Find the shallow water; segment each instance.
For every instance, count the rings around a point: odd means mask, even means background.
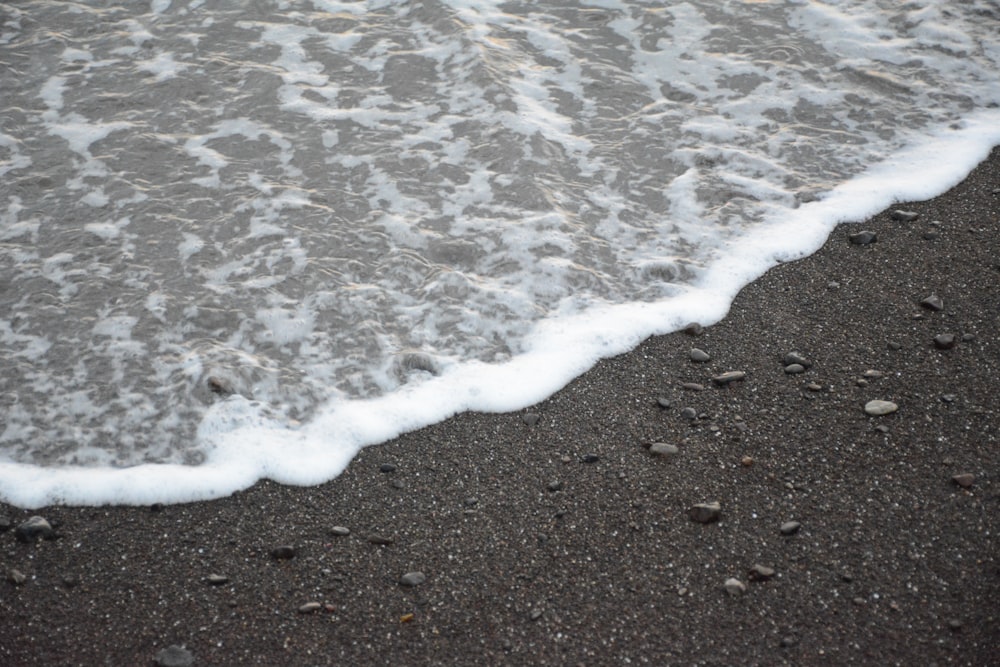
[[[1000,138],[1000,9],[992,2],[769,1],[631,2],[218,2],[156,0],[122,7],[28,1],[0,11],[0,495],[19,503],[179,500],[225,494],[264,476],[310,484],[336,475],[359,448],[463,409],[513,409],[540,399],[603,357],[690,320],[718,320],[739,287],[776,261],[812,251],[838,220],[858,219],[898,199],[936,195],[968,172]]]

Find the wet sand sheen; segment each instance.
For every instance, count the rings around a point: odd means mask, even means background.
[[[988,664],[1000,635],[997,535],[1000,500],[998,290],[1000,286],[1000,151],[996,151],[961,184],[938,199],[892,207],[918,213],[916,221],[893,220],[890,210],[861,225],[838,228],[813,257],[776,268],[741,292],[728,317],[696,337],[681,333],[650,339],[629,354],[605,361],[550,399],[520,414],[465,414],[362,452],[340,478],[314,488],[289,488],[266,482],[224,500],[158,508],[45,508],[31,512],[0,505],[13,527],[37,513],[54,524],[59,539],[24,544],[11,529],[0,534],[7,588],[0,600],[0,662],[7,665],[150,664],[164,647],[182,645],[198,664],[620,664],[626,659],[653,664]],[[714,502],[720,503],[718,522],[693,522],[690,507]],[[812,364],[801,373],[787,373],[782,357],[795,350]],[[892,401],[899,410],[873,418],[863,408],[871,400]],[[862,229],[876,232],[877,242],[857,246],[847,238]],[[711,379],[728,371],[744,371],[744,379],[717,386]],[[677,446],[654,456],[645,445],[656,442]],[[934,343],[943,333],[955,335],[953,348]],[[940,310],[919,303],[933,294],[941,299]],[[691,348],[706,351],[709,361],[691,361]]]

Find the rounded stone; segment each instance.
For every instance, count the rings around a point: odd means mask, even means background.
[[[710,361],[711,358],[709,354],[702,350],[698,348],[692,348],[689,353],[689,357],[691,361],[700,363]]]
[[[852,244],[859,245],[867,245],[877,241],[877,233],[866,230],[849,235],[849,240]]]
[[[692,420],[697,418],[697,410],[691,407],[687,407],[681,410],[681,415],[683,418]]]
[[[807,370],[803,365],[796,363],[785,366],[784,371],[787,374],[799,374],[803,373]]]
[[[772,578],[775,574],[775,569],[759,564],[755,564],[750,570],[747,577],[752,581],[766,581]]]
[[[735,578],[730,578],[725,581],[724,586],[725,590],[731,595],[736,596],[740,595],[746,592],[746,585],[741,581]]]
[[[945,333],[934,337],[934,346],[942,350],[948,350],[953,348],[957,345],[957,340],[955,334]]]
[[[957,485],[963,488],[968,488],[972,486],[975,480],[975,475],[971,473],[962,473],[953,476],[952,481]]]
[[[308,602],[302,605],[298,608],[298,612],[302,614],[306,614],[313,613],[320,610],[322,608],[322,604],[320,602],[312,601],[313,602]]]
[[[729,371],[713,377],[712,380],[716,385],[723,386],[737,381],[741,381],[745,379],[746,373],[742,371]]]
[[[426,581],[426,575],[419,571],[415,571],[404,574],[400,579],[399,582],[402,586],[413,587],[420,585]]]
[[[898,405],[894,402],[882,400],[871,400],[865,404],[864,411],[871,416],[881,416],[890,414],[894,412],[898,409]]]
[[[692,521],[704,524],[715,522],[719,520],[721,515],[721,506],[719,502],[712,502],[693,505],[689,510],[689,515]]]
[[[172,645],[158,651],[155,657],[155,662],[160,667],[191,667],[194,663],[194,657],[192,653],[182,646]]]
[[[800,530],[801,526],[800,522],[796,521],[789,521],[782,524],[779,529],[781,534],[787,536],[794,535]]]
[[[332,536],[345,536],[350,535],[350,529],[346,527],[342,526],[334,526],[329,531]]]
[[[271,554],[272,558],[279,560],[287,560],[295,557],[296,553],[295,548],[289,545],[282,545],[272,549]]]
[[[39,539],[50,539],[54,536],[54,532],[49,522],[41,516],[32,516],[17,527],[15,531],[16,538],[20,541],[26,543],[37,541]]]
[[[657,442],[650,445],[649,450],[651,454],[662,457],[670,457],[679,453],[679,448],[675,445],[667,443]]]

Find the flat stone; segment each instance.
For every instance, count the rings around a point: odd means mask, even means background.
[[[772,578],[775,574],[775,569],[759,564],[755,564],[748,572],[748,578],[752,581],[766,581]]]
[[[723,386],[737,381],[741,381],[745,379],[746,373],[742,371],[729,371],[713,377],[712,380],[716,385]]]
[[[664,409],[668,409],[672,407],[672,402],[668,398],[664,397],[657,398],[657,403],[659,407]]]
[[[716,522],[720,519],[721,513],[721,506],[719,502],[711,502],[709,503],[695,504],[689,510],[689,515],[692,521],[704,524]]]
[[[754,462],[753,456],[745,455],[741,459],[741,465],[745,467],[749,467],[753,466]]]
[[[384,463],[386,464],[381,464],[379,468],[380,472],[385,473],[391,473],[396,471],[397,467],[396,465],[389,463]]]
[[[591,464],[598,462],[600,460],[600,456],[592,453],[583,455],[581,458],[582,463]]]
[[[741,595],[746,592],[746,585],[741,581],[735,578],[730,578],[725,581],[724,586],[725,589],[730,595],[737,596]]]
[[[689,357],[691,361],[700,363],[710,361],[711,357],[708,353],[700,349],[696,348],[692,348],[689,353]]]
[[[687,407],[681,410],[681,415],[683,418],[692,420],[697,418],[697,410],[691,407]]]
[[[548,483],[547,487],[548,491],[553,492],[560,491],[563,487],[563,483],[560,481],[553,481]]]
[[[919,218],[919,214],[913,211],[895,210],[890,214],[893,221],[910,222],[917,220]]]
[[[404,574],[400,579],[399,583],[404,586],[413,587],[420,585],[426,581],[426,576],[423,572],[415,571]]]
[[[679,453],[679,449],[676,445],[667,443],[657,442],[651,444],[649,448],[650,453],[657,456],[664,457],[664,458],[673,456]]]
[[[805,357],[800,352],[793,351],[784,355],[782,359],[783,364],[786,366],[796,364],[800,365],[806,368],[810,368],[812,366],[812,362]]]
[[[704,386],[702,384],[691,382],[686,382],[681,384],[681,387],[686,390],[693,391],[700,391],[704,390]]]
[[[871,416],[881,416],[890,414],[894,412],[898,409],[898,405],[894,402],[882,400],[871,400],[865,404],[864,411]]]
[[[865,230],[849,235],[848,240],[849,238],[850,243],[857,245],[867,245],[877,241],[877,234],[872,231]]]
[[[282,545],[272,549],[271,554],[272,558],[279,560],[287,560],[296,557],[296,552],[295,548],[289,545]]]
[[[522,414],[522,422],[529,426],[534,426],[539,422],[541,418],[540,414],[532,412]]]
[[[210,574],[206,579],[207,583],[214,586],[218,586],[226,584],[229,580],[227,576],[223,575],[215,574]]]
[[[313,601],[305,603],[298,608],[298,612],[302,614],[306,614],[313,613],[322,609],[323,606],[320,602]]]
[[[682,331],[686,334],[690,336],[699,336],[704,332],[704,327],[700,323],[694,322],[686,324]]]
[[[941,311],[944,307],[943,300],[935,294],[932,294],[921,301],[920,304],[923,307],[933,311]]]
[[[946,333],[935,336],[934,341],[933,341],[936,348],[943,350],[948,350],[954,348],[958,342],[955,335],[950,333]]]
[[[27,576],[19,570],[13,568],[7,571],[7,581],[16,586],[23,585],[27,580]]]
[[[374,534],[368,537],[368,543],[375,545],[390,545],[394,544],[394,539],[390,537],[381,535]]]
[[[797,363],[785,366],[784,371],[787,374],[800,374],[805,372],[806,368],[802,365]]]
[[[351,531],[347,527],[341,526],[335,526],[330,529],[329,533],[333,536],[345,536],[350,535]]]
[[[962,474],[957,474],[952,477],[952,481],[959,486],[963,488],[968,488],[972,486],[975,480],[975,475],[971,473],[960,473]]]
[[[26,543],[34,542],[40,539],[52,539],[54,536],[54,532],[49,522],[41,516],[32,516],[17,527],[15,531],[16,538],[20,541]]]
[[[157,652],[155,656],[155,662],[160,667],[191,667],[194,663],[194,657],[192,653],[183,647],[175,645],[171,645]]]
[[[794,535],[800,530],[801,526],[800,522],[796,521],[789,521],[782,524],[779,529],[781,534],[787,536]]]

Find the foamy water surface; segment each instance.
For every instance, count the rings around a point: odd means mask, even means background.
[[[0,498],[19,505],[174,502],[227,495],[264,477],[302,485],[335,477],[360,448],[464,410],[511,411],[545,398],[602,357],[625,351],[649,335],[722,318],[738,289],[775,263],[815,251],[837,222],[862,219],[898,200],[934,197],[959,181],[1000,142],[1000,7],[994,2],[844,0],[491,2],[486,0],[220,2],[157,0],[98,8],[86,3],[23,2],[0,9]]]

